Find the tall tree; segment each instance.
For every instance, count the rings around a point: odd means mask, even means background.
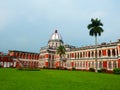
[[[102,21],[97,19],[99,18],[93,19],[92,17],[91,22],[87,27],[90,31],[89,32],[90,37],[91,36],[95,36],[95,59],[96,65],[95,72],[99,71],[98,70],[98,66],[97,53],[97,37],[98,35],[101,36],[101,33],[104,31],[102,27],[104,25],[100,22]]]
[[[64,46],[60,45],[57,49],[57,54],[59,54],[60,60],[60,68],[61,66],[62,58],[64,58],[65,52],[66,50]]]

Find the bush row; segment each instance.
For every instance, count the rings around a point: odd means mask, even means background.
[[[102,68],[101,69],[97,71],[100,73],[111,73],[108,71],[106,70],[108,69]],[[120,68],[115,68],[113,71],[114,74],[120,74]],[[58,70],[67,70],[67,68],[57,67],[55,68]],[[93,68],[89,68],[89,71],[94,72],[95,72],[95,69]],[[72,70],[75,71],[77,69],[74,67],[72,67]],[[48,67],[43,67],[44,69],[48,69]]]
[[[104,68],[100,68],[102,69],[98,70],[99,73],[106,73],[108,71]],[[95,69],[93,68],[89,68],[89,71],[94,72],[95,72]]]
[[[40,71],[40,69],[38,68],[29,68],[31,67],[24,68],[20,67],[19,69],[18,67],[18,70],[31,71]]]

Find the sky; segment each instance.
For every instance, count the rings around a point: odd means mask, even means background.
[[[107,42],[107,43],[112,42],[116,42],[120,37],[120,0],[0,0],[0,51],[3,52],[7,53],[9,49],[10,50],[17,50],[31,52],[35,52],[39,53],[41,47],[47,46],[48,41],[52,33],[57,29],[59,33],[60,33],[65,44],[68,44],[79,47],[91,45],[94,45],[94,37],[89,36],[89,30],[87,29],[87,25],[91,23],[91,18],[96,18],[100,19],[103,24],[103,27],[104,31],[100,37],[98,37],[98,43]]]

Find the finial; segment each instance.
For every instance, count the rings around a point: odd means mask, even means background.
[[[55,33],[57,33],[57,30],[55,30]]]

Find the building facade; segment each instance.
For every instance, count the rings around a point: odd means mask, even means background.
[[[74,68],[82,70],[89,70],[89,68],[95,68],[96,64],[95,59],[95,47],[94,45],[90,46],[81,47],[77,48],[73,46],[69,45],[65,45],[64,44],[64,43],[60,34],[59,34],[56,29],[55,31],[51,36],[46,47],[42,47],[40,51],[39,63],[39,67],[41,68],[45,67],[50,68],[56,68],[60,66],[61,62],[62,62],[62,67],[65,68],[70,69]],[[97,49],[98,65],[98,69],[104,68],[111,71],[115,68],[120,68],[120,40],[116,41],[118,42],[103,43],[99,45],[97,45]],[[57,47],[61,45],[62,45],[66,48],[65,57],[65,61],[60,61],[59,55],[57,55],[56,50]]]
[[[0,63],[1,67],[15,67],[13,68],[20,67],[38,67],[39,61],[39,53],[26,52],[22,51],[13,50],[9,50],[8,54],[7,55],[3,54],[0,55]]]
[[[95,47],[94,45],[90,46],[86,46],[77,48],[77,47],[71,45],[65,44],[64,43],[62,39],[62,37],[58,32],[56,29],[55,32],[51,35],[49,40],[48,41],[47,46],[43,47],[40,49],[40,53],[26,52],[25,51],[9,50],[8,54],[4,55],[1,51],[0,54],[0,66],[5,67],[32,67],[45,68],[43,67],[50,68],[55,68],[60,67],[70,69],[75,68],[79,70],[89,70],[89,68],[95,68],[96,64],[95,59]],[[115,68],[120,68],[120,39],[117,40],[119,41],[107,43],[104,43],[97,45],[98,50],[97,48],[98,65],[98,69],[100,69],[104,68],[108,70],[108,71],[112,71]],[[62,45],[66,48],[65,56],[61,61],[59,56],[56,52],[58,46]]]

